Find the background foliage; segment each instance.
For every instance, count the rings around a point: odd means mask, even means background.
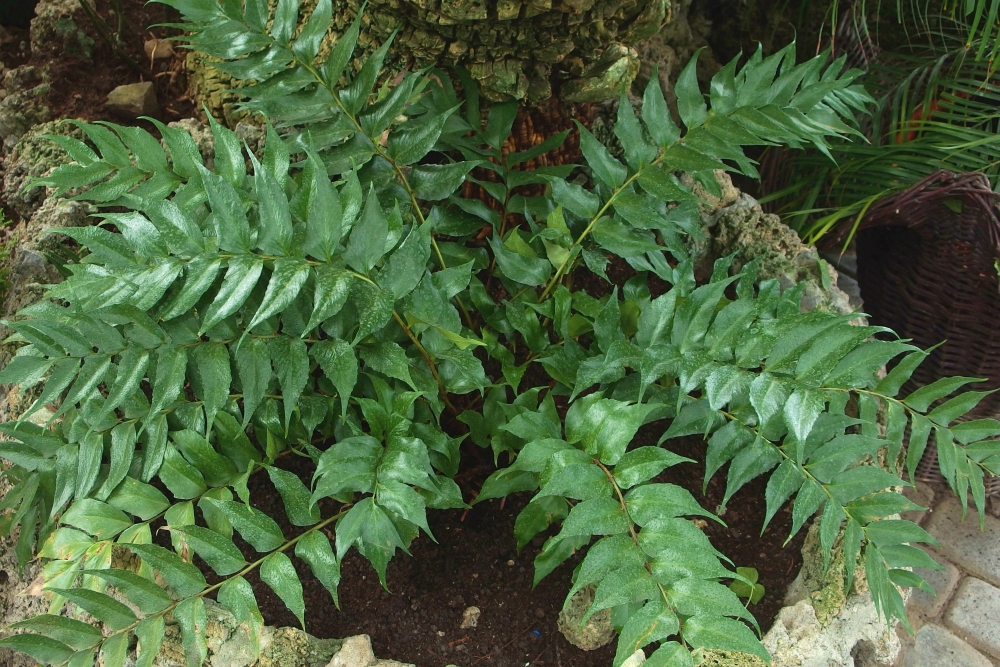
[[[831,3],[829,11],[830,41],[856,64],[869,70],[865,81],[876,97],[869,120],[862,124],[866,142],[835,142],[831,152],[836,161],[830,161],[827,155],[813,151],[774,160],[775,170],[767,179],[772,190],[761,201],[772,201],[787,223],[798,230],[806,241],[815,242],[845,217],[859,221],[875,201],[907,188],[942,168],[956,173],[983,172],[996,189],[1000,175],[1000,147],[997,136],[999,90],[994,80],[995,60],[1000,44],[997,16],[1000,1],[946,1],[938,3]]]
[[[454,480],[465,437],[510,464],[491,475],[476,502],[523,490],[536,493],[516,522],[518,546],[554,527],[535,563],[537,582],[577,550],[587,550],[568,595],[596,584],[593,612],[610,608],[621,634],[615,664],[654,642],[651,665],[693,665],[701,648],[742,651],[766,658],[753,617],[728,584],[756,585],[717,551],[689,517],[717,518],[680,487],[654,482],[659,472],[683,459],[669,450],[671,438],[700,433],[707,439],[706,481],[728,462],[726,500],[755,476],[770,474],[765,501],[769,518],[793,496],[793,534],[816,514],[826,555],[838,540],[847,554],[846,588],[859,562],[882,614],[904,618],[899,586],[927,586],[907,568],[935,566],[914,544],[933,540],[911,521],[881,519],[915,507],[898,493],[903,433],[911,432],[905,465],[912,469],[933,430],[948,481],[983,512],[983,475],[1000,469],[999,421],[956,423],[983,395],[962,389],[970,378],[946,379],[901,398],[896,394],[925,354],[904,342],[871,340],[876,330],[828,313],[800,313],[800,289],[757,280],[755,264],[734,275],[722,258],[707,285],[695,283],[688,241],[699,234],[698,200],[675,174],[686,171],[717,191],[716,168],[757,176],[741,146],[779,144],[828,152],[834,139],[859,134],[850,119],[870,101],[843,63],[822,55],[797,65],[791,49],[724,66],[703,95],[690,62],[677,83],[679,126],[652,76],[638,118],[629,103],[620,104],[614,131],[626,158],[621,163],[583,127],[578,128],[591,185],[567,181],[573,166],[523,171],[523,163],[561,143],[564,133],[524,153],[501,153],[517,108],[494,104],[484,117],[472,90],[462,102],[443,73],[415,72],[375,89],[386,44],[348,81],[344,70],[356,44],[358,22],[324,60],[316,57],[332,8],[322,0],[297,35],[298,4],[281,0],[270,14],[265,0],[169,0],[186,18],[192,44],[237,78],[254,79],[247,105],[269,118],[266,147],[257,157],[214,120],[215,165],[208,169],[188,133],[158,124],[163,144],[140,128],[81,123],[89,142],[53,136],[74,160],[38,182],[100,209],[94,227],[59,230],[88,250],[67,279],[8,324],[23,344],[0,378],[38,396],[19,422],[1,425],[0,455],[10,461],[4,530],[20,526],[19,555],[44,557],[50,613],[21,622],[1,643],[49,664],[89,665],[99,650],[104,666],[123,665],[135,634],[138,665],[150,665],[161,644],[168,613],[179,622],[190,666],[206,658],[204,599],[214,595],[256,639],[263,622],[246,574],[255,569],[304,625],[307,613],[292,558],[302,559],[336,599],[341,559],[354,547],[371,562],[384,586],[387,562],[428,527],[426,510],[466,506]],[[584,271],[604,277],[609,261],[625,262],[638,273],[602,300],[572,287],[571,276]],[[246,480],[265,472],[279,491],[295,535],[255,508]],[[496,180],[481,181],[493,205],[456,194],[475,166],[493,171]],[[309,456],[317,467],[309,484],[281,467],[285,456]],[[640,425],[663,420],[658,446],[631,446]],[[174,550],[153,544],[150,524],[165,521]],[[192,561],[195,555],[222,579],[211,587]],[[88,612],[97,626],[60,614],[64,608]],[[44,428],[27,419],[52,403]],[[245,555],[231,540],[236,532],[257,552]],[[324,515],[318,502],[328,497],[342,508]],[[903,356],[891,374],[878,377],[885,362]],[[652,275],[670,287],[654,294]]]

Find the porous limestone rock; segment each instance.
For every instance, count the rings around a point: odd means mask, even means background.
[[[369,635],[358,635],[345,638],[340,648],[330,661],[328,667],[368,667],[375,659]]]
[[[850,596],[841,612],[825,626],[818,621],[814,607],[805,600],[780,610],[774,625],[762,641],[772,656],[772,667],[892,667],[899,652],[899,640],[895,633],[888,632],[884,620],[879,617],[870,596],[860,594]],[[864,661],[856,660],[862,656]]]
[[[25,189],[25,185],[32,179],[44,176],[57,166],[66,162],[68,157],[64,150],[50,140],[44,135],[64,135],[83,140],[86,135],[72,123],[53,121],[34,126],[15,143],[4,160],[3,199],[23,218],[28,218],[38,209],[45,197],[45,187]]]
[[[4,152],[8,150],[34,125],[47,121],[51,116],[47,101],[51,88],[43,71],[35,66],[25,65],[4,72],[3,87],[8,93],[0,102],[0,140],[3,144]]]
[[[657,72],[661,89],[669,106],[675,110],[676,97],[673,91],[673,85],[682,69],[699,48],[703,49],[700,53],[696,72],[703,88],[721,66],[715,59],[708,38],[711,31],[711,23],[703,14],[704,2],[692,8],[693,0],[672,0],[670,11],[670,20],[656,33],[647,40],[636,46],[641,66],[631,88],[634,94],[641,96],[655,68]]]
[[[594,599],[595,586],[591,585],[583,588],[572,597],[559,614],[557,626],[559,630],[569,642],[583,650],[594,650],[609,643],[617,636],[611,621],[610,609],[602,610],[592,615],[585,624],[581,626],[581,622]]]
[[[701,209],[701,216],[706,238],[704,242],[694,243],[696,270],[705,276],[710,275],[712,263],[719,258],[734,254],[732,269],[738,271],[750,261],[760,259],[759,279],[776,278],[784,290],[804,281],[801,305],[803,312],[815,309],[846,315],[855,312],[857,304],[852,304],[849,297],[838,286],[838,276],[836,270],[821,258],[815,247],[804,243],[793,230],[783,224],[777,215],[765,213],[757,201],[734,187],[728,174],[717,170],[716,175],[721,191],[721,196],[713,195],[687,174],[681,178],[704,203]]]
[[[214,164],[214,139],[209,126],[205,123],[198,119],[192,118],[187,118],[169,123],[168,126],[185,130],[191,135],[207,168],[212,169]]]
[[[745,653],[730,651],[724,651],[706,650],[702,652],[703,660],[698,667],[769,667],[759,656]]]
[[[45,284],[59,282],[62,276],[49,260],[48,253],[59,246],[60,237],[46,234],[47,230],[57,227],[71,227],[86,224],[89,205],[50,199],[27,209],[29,213],[16,229],[17,241],[9,256],[9,287],[0,309],[3,318],[9,318],[21,308],[39,300],[43,293]],[[10,624],[48,611],[48,600],[27,591],[39,588],[32,585],[42,570],[39,561],[28,561],[23,570],[19,567],[18,554],[26,561],[30,555],[32,535],[26,534],[22,537],[20,530],[15,529],[11,535],[0,539],[0,626],[5,627]],[[18,419],[36,398],[38,389],[22,394],[3,386],[0,390],[0,423]],[[0,649],[0,664],[9,667],[34,667],[34,660],[6,649]],[[0,345],[0,368],[5,365],[14,352],[14,345]],[[33,416],[32,421],[44,423],[53,414],[43,409]],[[0,325],[0,341],[11,332]],[[9,484],[5,477],[0,484]]]
[[[214,667],[325,667],[341,647],[342,640],[320,640],[297,628],[275,628],[265,625],[260,634],[260,659],[255,661],[248,634],[228,609],[210,600],[205,600],[207,616],[206,636],[208,647],[208,657],[205,664]],[[154,667],[187,667],[181,640],[180,630],[173,618],[168,617],[163,646],[153,663]]]
[[[245,86],[246,82],[235,80],[212,65],[213,59],[192,50],[185,59],[189,95],[198,102],[199,108],[203,106],[213,117],[231,128],[242,122],[249,120],[252,116],[249,112],[238,109],[237,105],[240,99],[237,90]]]
[[[802,547],[803,566],[786,595],[785,604],[763,642],[773,658],[772,667],[889,667],[895,663],[901,647],[898,636],[889,630],[884,619],[878,614],[868,588],[862,564],[856,566],[850,591],[844,591],[844,556],[838,540],[834,545],[829,567],[825,572],[817,525],[812,525]]]
[[[57,268],[50,260],[51,253],[59,249],[65,237],[47,233],[51,229],[59,227],[74,227],[88,224],[88,216],[91,211],[90,204],[48,198],[31,217],[20,224],[17,229],[18,240],[10,254],[9,287],[3,301],[4,317],[11,317],[20,309],[38,301],[44,293],[48,285],[59,282],[63,279]],[[4,345],[0,350],[0,367],[4,366],[11,355],[9,349]],[[0,326],[0,340],[10,334],[6,327]]]
[[[80,5],[79,0],[40,0],[35,9],[35,18],[31,21],[30,34],[31,49],[34,54],[58,56],[71,55],[83,56],[88,59],[92,57],[94,42],[79,26],[81,21],[88,21]]]

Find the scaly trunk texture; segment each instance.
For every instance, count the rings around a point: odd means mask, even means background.
[[[477,82],[483,95],[493,101],[516,99],[532,107],[554,96],[566,103],[597,102],[617,98],[639,74],[640,58],[635,46],[654,35],[671,19],[671,0],[369,0],[363,13],[354,68],[359,68],[367,56],[398,30],[386,61],[386,73],[431,66],[465,68]],[[224,118],[231,127],[248,117],[233,108],[238,97],[229,91],[242,85],[211,66],[211,60],[192,52],[187,63],[193,97],[206,104],[212,114]],[[328,51],[361,11],[362,0],[335,0],[331,29],[320,53]],[[300,24],[309,16],[316,0],[301,1]]]

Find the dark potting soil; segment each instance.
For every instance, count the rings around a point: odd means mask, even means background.
[[[490,500],[469,510],[429,510],[427,519],[437,542],[422,534],[410,546],[412,558],[399,551],[388,566],[387,583],[390,592],[383,590],[371,565],[354,550],[345,558],[339,592],[341,607],[338,611],[328,593],[302,562],[293,558],[305,591],[307,632],[322,638],[369,634],[377,657],[415,663],[420,667],[441,667],[450,664],[508,667],[538,666],[609,667],[614,653],[614,644],[587,653],[571,645],[557,630],[557,620],[571,582],[572,571],[585,554],[578,553],[532,590],[533,560],[546,536],[539,536],[518,555],[513,535],[514,518],[530,499],[530,494],[514,494],[505,500]],[[715,547],[732,559],[734,566],[756,568],[766,593],[762,601],[751,609],[765,632],[771,625],[789,585],[801,563],[800,552],[804,531],[783,548],[790,524],[790,512],[779,512],[763,537],[758,537],[764,513],[765,476],[752,482],[735,495],[723,517],[726,527],[710,522],[703,527]],[[679,484],[690,490],[706,508],[715,511],[725,492],[725,468],[709,483],[706,496],[701,494],[703,463],[685,463],[665,471],[656,481]],[[280,497],[265,475],[257,474],[251,478],[250,490],[254,505],[277,520],[288,538],[301,531],[288,523]],[[266,623],[279,626],[297,626],[296,618],[254,572],[247,577],[254,589]],[[465,469],[475,474],[472,479],[460,476],[466,501],[478,490],[492,465],[490,453],[466,444],[463,452]],[[705,443],[698,437],[670,441],[668,448],[689,458],[704,460]],[[310,460],[288,455],[280,463],[308,483],[314,469]],[[637,434],[635,446],[654,444],[665,426],[663,422],[646,426]],[[473,605],[481,611],[475,628],[461,628],[464,611]],[[213,583],[219,579],[196,556],[195,561]],[[324,517],[337,512],[337,506],[331,502],[323,507]],[[255,554],[236,536],[249,561]],[[167,545],[165,530],[156,537]]]

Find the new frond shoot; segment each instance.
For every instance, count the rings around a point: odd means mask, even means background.
[[[320,0],[300,31],[296,2],[170,0],[186,18],[192,44],[239,78],[255,79],[246,104],[268,118],[266,147],[256,156],[213,120],[214,166],[207,167],[188,133],[157,123],[163,143],[139,128],[80,123],[89,141],[53,136],[72,161],[36,183],[97,206],[94,226],[56,230],[86,249],[67,279],[8,323],[20,348],[0,376],[35,399],[17,422],[0,425],[0,455],[9,461],[5,531],[20,528],[19,556],[42,556],[50,613],[21,622],[1,643],[47,664],[88,665],[99,650],[105,667],[121,666],[138,638],[136,664],[150,666],[161,644],[168,614],[178,621],[191,666],[206,659],[205,598],[214,595],[256,639],[264,623],[246,575],[254,571],[308,628],[297,559],[337,598],[341,560],[354,548],[370,561],[384,586],[389,559],[428,529],[427,510],[467,506],[455,478],[466,439],[511,463],[490,476],[476,502],[517,492],[535,494],[517,520],[517,545],[550,531],[535,565],[538,582],[576,551],[587,551],[567,595],[596,586],[591,613],[613,608],[621,627],[615,666],[644,647],[663,665],[688,665],[701,648],[768,656],[744,599],[759,595],[756,579],[717,551],[692,519],[720,521],[686,490],[655,478],[683,458],[669,450],[673,438],[699,433],[707,439],[706,481],[728,462],[726,501],[749,480],[767,474],[767,519],[794,496],[792,534],[816,515],[824,554],[842,536],[848,588],[859,562],[882,614],[905,618],[899,587],[925,585],[909,568],[932,564],[914,544],[933,541],[915,523],[889,518],[915,507],[898,493],[904,432],[911,432],[905,463],[912,469],[929,437],[935,437],[944,473],[962,498],[969,493],[983,512],[983,477],[1000,469],[997,421],[957,422],[982,395],[959,391],[970,379],[945,380],[901,398],[896,394],[925,353],[833,314],[800,312],[800,290],[757,279],[755,263],[734,274],[723,258],[707,284],[695,283],[688,240],[701,234],[698,199],[677,175],[683,171],[717,191],[716,169],[757,175],[742,145],[818,146],[854,133],[848,119],[869,100],[840,61],[793,62],[792,48],[723,67],[704,96],[690,62],[677,84],[680,125],[672,118],[654,75],[637,118],[630,103],[620,103],[615,131],[624,161],[579,127],[590,186],[565,180],[573,167],[523,170],[524,163],[561,143],[565,133],[523,153],[501,153],[517,111],[512,104],[493,104],[483,124],[476,103],[459,101],[443,73],[411,72],[377,87],[385,46],[355,72],[349,69],[358,23],[318,59],[331,11],[330,0]],[[604,274],[610,261],[629,265],[636,276],[601,298],[572,288],[572,274]],[[249,476],[265,474],[279,491],[292,531],[283,531],[248,492]],[[492,170],[485,202],[460,196],[459,187],[475,168]],[[289,454],[310,457],[316,473],[307,480],[285,468]],[[657,446],[633,444],[638,428],[656,422],[663,434]],[[173,549],[153,543],[150,525],[163,521]],[[59,615],[63,608],[85,610],[100,626]],[[544,194],[525,196],[524,185],[545,185]],[[878,371],[893,358],[901,361],[881,380]]]

